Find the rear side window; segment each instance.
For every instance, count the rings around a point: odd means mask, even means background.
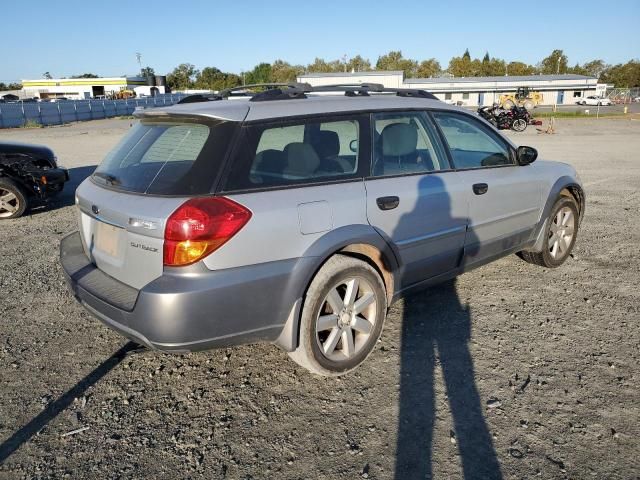
[[[94,173],[92,177],[96,183],[116,189],[136,193],[166,195],[195,195],[209,193],[228,149],[233,132],[237,125],[230,122],[213,122],[206,124],[197,123],[147,122],[143,121],[135,125],[115,149],[111,151]]]
[[[255,124],[245,126],[239,149],[233,161],[224,189],[228,191],[235,190],[265,188],[353,178],[358,170],[358,160],[360,140],[360,121],[356,119],[324,120],[318,119],[307,119],[283,124]]]
[[[454,113],[434,112],[433,116],[440,127],[449,146],[453,159],[454,167],[458,169],[470,169],[515,164],[510,155],[510,151],[505,142],[501,141],[497,136],[484,127],[476,120],[466,115]]]

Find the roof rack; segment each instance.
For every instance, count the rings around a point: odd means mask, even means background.
[[[213,94],[199,93],[197,94],[192,94],[184,97],[177,102],[177,104],[195,103],[200,102],[220,100],[223,98],[218,94]]]
[[[234,96],[249,96],[251,102],[307,98],[307,93],[333,92],[344,92],[346,96],[369,96],[369,93],[394,93],[398,96],[431,99],[437,100],[436,96],[429,92],[421,89],[393,88],[385,87],[381,84],[373,83],[350,83],[334,84],[314,87],[306,83],[267,83],[243,85],[222,90],[217,94],[195,94],[183,98],[178,103],[188,103],[221,100]],[[265,89],[259,92],[253,92],[249,90],[258,88]]]
[[[346,83],[348,84],[337,84],[322,86],[312,87],[310,92],[335,92],[344,91],[346,96],[368,96],[369,92],[378,93],[394,93],[398,96],[405,97],[411,97],[437,99],[437,97],[426,90],[418,89],[394,88],[385,87],[381,84],[372,83],[352,84]]]

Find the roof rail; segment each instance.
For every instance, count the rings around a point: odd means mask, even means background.
[[[396,93],[397,96],[404,97],[416,97],[423,98],[439,100],[436,96],[426,90],[420,89],[393,88],[384,88],[381,92],[391,92]]]
[[[199,93],[197,94],[192,94],[184,97],[177,102],[177,104],[181,104],[202,102],[220,100],[223,98],[218,94],[211,94]]]
[[[287,83],[267,83],[249,84],[225,89],[220,91],[218,95],[224,98],[226,98],[235,92],[240,92],[257,88],[263,88],[264,91],[274,89],[281,89],[282,86],[291,89],[296,89],[308,91],[313,87],[307,83],[289,82]],[[246,92],[247,96],[251,94],[250,92]]]

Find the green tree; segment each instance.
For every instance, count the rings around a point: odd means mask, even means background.
[[[545,58],[540,62],[539,69],[541,73],[546,74],[562,74],[567,73],[568,69],[568,59],[566,55],[564,55],[563,50],[555,49],[549,56]]]
[[[2,82],[0,82],[0,91],[14,90],[18,90],[22,89],[22,85],[19,83],[12,83],[6,84]]]
[[[482,63],[478,60],[472,60],[468,57],[463,55],[462,57],[454,57],[449,61],[448,73],[456,77],[472,77],[481,75],[482,69]]]
[[[277,83],[282,83],[295,82],[298,75],[304,74],[304,67],[300,65],[292,65],[280,59],[277,59],[271,65],[271,74],[270,81]]]
[[[326,73],[343,72],[345,69],[345,65],[339,60],[335,60],[328,62],[321,58],[315,58],[313,63],[309,64],[307,67],[307,71],[311,73]]]
[[[466,48],[464,53],[462,57],[465,59],[470,61],[471,59],[470,54],[468,48]]]
[[[193,87],[195,78],[200,74],[193,64],[183,63],[176,67],[172,72],[167,75],[167,85],[173,90],[183,90]]]
[[[99,76],[95,74],[91,73],[84,73],[80,75],[73,76],[70,78],[99,78]]]
[[[530,75],[534,74],[536,69],[532,66],[522,62],[514,61],[506,65],[506,74],[514,76],[523,76]]]
[[[600,82],[612,84],[619,88],[629,88],[640,87],[640,60],[631,60],[625,64],[619,64],[607,67],[600,75]]]
[[[355,57],[350,58],[346,65],[347,71],[352,72],[356,72],[371,71],[371,64],[369,60],[364,58],[360,55],[356,55]]]
[[[272,81],[271,78],[272,69],[270,63],[260,63],[254,67],[252,71],[245,73],[245,83],[249,84],[268,83]]]
[[[376,69],[379,70],[389,71],[396,70],[403,71],[405,77],[412,77],[416,75],[418,64],[417,60],[407,59],[404,58],[401,51],[391,51],[386,54],[379,57],[376,63]]]
[[[147,78],[155,75],[155,72],[153,68],[149,66],[148,66],[141,68],[140,75],[142,77]]]
[[[238,75],[231,73],[225,73],[214,67],[205,67],[197,76],[193,86],[199,89],[205,89],[218,91],[238,86],[242,83],[241,79]]]
[[[418,66],[416,72],[416,76],[420,78],[426,78],[438,76],[441,72],[441,67],[439,62],[434,58],[432,58],[427,60],[423,60]]]
[[[585,74],[590,76],[599,77],[602,73],[607,67],[604,61],[600,59],[596,59],[586,63],[582,65],[582,67],[586,73]]]

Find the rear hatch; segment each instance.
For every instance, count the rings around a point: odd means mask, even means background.
[[[218,120],[168,118],[143,120],[134,126],[121,142],[105,159],[92,175],[78,189],[76,194],[79,211],[79,226],[85,253],[98,268],[115,279],[138,290],[163,273],[163,248],[166,219],[189,198],[210,194],[218,177],[238,123]]]

